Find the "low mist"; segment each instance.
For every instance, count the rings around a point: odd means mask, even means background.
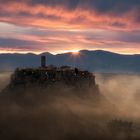
[[[126,74],[112,74],[101,75],[99,74],[95,77],[97,77],[97,84],[98,82],[100,86],[100,90],[103,95],[113,104],[119,109],[119,113],[120,117],[128,118],[134,120],[139,120],[140,116],[139,109],[140,111],[140,84],[139,86],[140,80],[140,75]]]
[[[13,72],[0,72],[0,91],[7,86],[10,81],[10,77],[12,73]]]
[[[94,96],[89,95],[85,93],[86,96],[77,96],[78,92],[71,93],[70,89],[66,89],[62,84],[61,90],[57,89],[50,89],[46,91],[40,92],[42,90],[39,90],[36,95],[37,87],[35,87],[32,89],[24,91],[24,95],[18,95],[14,93],[16,91],[11,91],[11,94],[1,99],[0,114],[0,137],[5,140],[47,140],[85,140],[108,139],[109,133],[107,129],[107,124],[109,120],[116,119],[120,119],[138,122],[140,117],[139,109],[140,89],[139,85],[140,81],[140,75],[108,75],[96,74],[96,82],[99,86],[100,91],[102,96],[102,102],[98,101]],[[0,77],[1,92],[5,88],[9,82],[11,73],[1,73]],[[47,94],[43,93],[47,92]]]

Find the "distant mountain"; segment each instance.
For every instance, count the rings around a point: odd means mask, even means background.
[[[30,53],[26,54],[16,54],[18,53],[12,54],[0,54],[0,70],[13,70],[18,67],[39,67],[40,65],[40,57],[41,55],[45,55],[47,58],[47,65],[56,65],[54,66],[68,65],[74,67],[78,67],[82,69],[91,71],[92,72],[106,72],[110,73],[117,72],[140,72],[140,55],[123,55],[106,51],[98,50],[95,51],[81,50],[78,56],[71,53],[66,53],[54,55],[47,52],[43,53],[38,55]]]

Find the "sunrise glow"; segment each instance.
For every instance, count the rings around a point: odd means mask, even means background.
[[[73,55],[79,55],[80,51],[79,53],[79,50],[73,50],[71,51]]]
[[[57,1],[42,1],[24,0],[20,1],[15,0],[11,1],[5,1],[0,4],[1,11],[0,18],[0,53],[10,53],[14,52],[19,53],[34,52],[32,53],[50,52],[54,54],[66,52],[73,52],[73,54],[78,54],[78,51],[83,49],[92,50],[98,49],[99,50],[105,50],[123,54],[134,54],[140,52],[140,28],[139,11],[138,13],[140,7],[138,3],[133,1],[129,2],[123,1],[115,1],[111,0],[112,4],[109,0],[99,3],[93,0],[84,1],[80,0]],[[75,46],[79,46],[78,50],[74,50]],[[124,8],[120,8],[120,4],[124,6]],[[104,5],[104,8],[101,7]],[[111,3],[111,5],[108,4]]]

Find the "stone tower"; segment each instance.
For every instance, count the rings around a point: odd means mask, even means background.
[[[46,67],[46,56],[41,56],[41,66],[42,68]]]

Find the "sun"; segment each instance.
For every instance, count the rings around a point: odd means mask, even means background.
[[[71,50],[71,53],[74,55],[79,55],[80,51],[79,53],[79,50]]]

